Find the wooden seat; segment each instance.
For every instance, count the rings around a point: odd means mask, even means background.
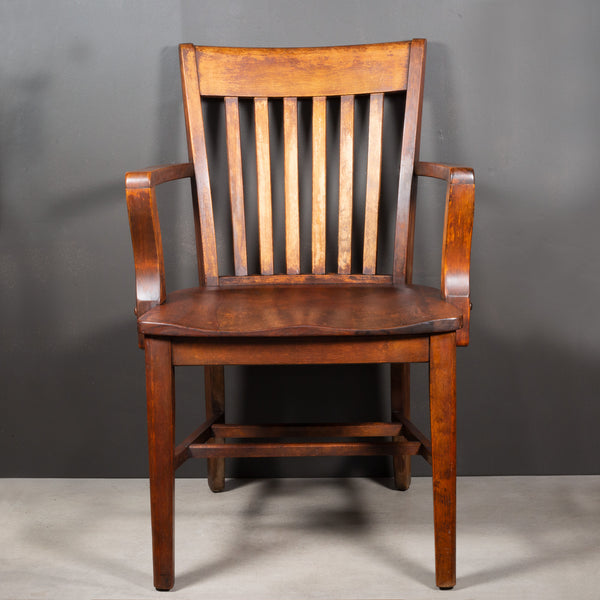
[[[458,309],[440,298],[439,290],[422,286],[366,285],[291,285],[287,286],[255,286],[224,288],[196,288],[177,291],[167,296],[167,301],[147,311],[139,320],[140,331],[145,335],[202,337],[207,336],[277,336],[404,335],[427,334],[454,331],[461,327],[462,315]]]
[[[409,489],[411,456],[420,455],[433,466],[436,585],[448,589],[455,585],[455,348],[469,343],[469,269],[474,200],[473,170],[418,160],[426,41],[414,41],[344,47],[275,49],[202,47],[185,44],[179,48],[190,161],[126,174],[128,210],[134,251],[139,342],[146,355],[151,504],[155,588],[166,591],[174,585],[173,504],[175,470],[191,457],[208,458],[208,483],[213,491],[224,490],[226,457],[361,455],[392,455],[394,482],[398,489]],[[226,419],[224,365],[281,364],[349,364],[354,363],[389,363],[391,367],[391,420],[365,423],[269,424],[228,423]],[[167,292],[155,188],[164,182],[190,178],[199,278],[199,287]],[[417,180],[423,176],[447,181],[440,289],[412,284]],[[204,365],[206,421],[180,442],[175,439],[174,365]],[[429,363],[431,440],[410,421],[410,364],[414,362]],[[390,200],[382,179],[392,171],[397,191],[392,202],[393,238],[387,260],[382,260],[382,205]],[[218,114],[223,114],[223,156],[212,138],[220,133]],[[399,103],[402,110],[387,124],[383,117]],[[217,249],[231,243],[231,265]],[[274,172],[279,168],[284,175],[281,190]],[[227,171],[225,182],[219,179],[223,160]],[[211,115],[210,136],[203,123]],[[229,225],[219,218],[227,208]],[[398,149],[397,158],[383,149]],[[285,229],[278,242],[277,227]]]

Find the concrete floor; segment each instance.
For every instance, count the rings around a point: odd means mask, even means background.
[[[409,492],[394,492],[384,482],[361,479],[230,480],[226,493],[210,494],[204,480],[179,479],[176,488],[176,585],[167,595],[152,588],[148,494],[145,480],[115,480],[5,479],[0,482],[0,599],[105,600],[184,599],[399,599],[557,599],[597,600],[600,596],[600,476],[588,477],[495,477],[459,479],[458,491],[458,585],[453,591],[438,591],[434,585],[431,479],[415,478]]]

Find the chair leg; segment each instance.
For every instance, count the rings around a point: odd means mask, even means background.
[[[151,510],[153,551],[154,585],[157,590],[170,590],[174,583],[173,511],[174,497],[174,382],[171,358],[171,345],[168,340],[147,338],[145,342],[147,400]]]
[[[398,415],[408,419],[410,418],[410,363],[394,363],[390,365],[391,369],[391,399],[392,421],[397,420]],[[411,482],[411,457],[408,455],[393,456],[393,465],[394,484],[397,490],[408,490]],[[402,435],[394,440],[404,439]]]
[[[214,366],[205,366],[204,370],[205,384],[206,418],[210,418],[219,413],[224,415],[224,407],[225,403],[224,392],[224,368],[221,364]],[[211,491],[216,492],[220,492],[224,490],[225,484],[225,458],[207,458],[208,482]],[[219,438],[215,438],[215,442],[222,443],[223,439]]]
[[[447,334],[432,336],[430,340],[430,355],[429,370],[431,434],[435,541],[436,585],[442,589],[451,589],[456,583],[456,404],[456,386],[455,381],[456,355],[455,332]]]

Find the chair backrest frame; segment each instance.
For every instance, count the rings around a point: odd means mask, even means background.
[[[411,283],[415,203],[414,164],[418,162],[426,41],[417,39],[409,42],[318,48],[242,48],[206,47],[183,43],[180,47],[181,72],[190,161],[194,164],[194,212],[200,284],[208,286],[268,283],[339,282],[380,282]],[[402,91],[406,93],[395,223],[393,267],[391,275],[377,275],[377,241],[382,152],[383,94]],[[217,243],[202,104],[202,97],[218,97],[224,99],[235,277],[220,276],[217,255]],[[239,106],[239,99],[252,99],[254,107],[260,275],[250,275],[248,269]],[[368,140],[362,273],[351,273],[352,242],[354,114],[355,96],[369,94]],[[312,194],[311,273],[301,273],[298,177],[298,99],[312,98]],[[283,100],[285,243],[285,274],[276,274],[274,269],[270,142],[269,129],[269,99]],[[337,265],[337,273],[326,273],[326,182],[327,160],[326,128],[327,100],[332,97],[340,97],[340,124]]]

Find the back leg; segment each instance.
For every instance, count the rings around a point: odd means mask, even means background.
[[[410,417],[410,363],[393,363],[391,366],[391,399],[392,421],[398,421],[400,416],[409,419]],[[393,470],[394,482],[396,489],[405,490],[409,488],[411,480],[411,457],[407,455],[399,455],[393,457]],[[397,436],[393,441],[400,441],[406,439],[402,436]]]
[[[205,388],[206,418],[208,419],[216,415],[221,415],[219,422],[224,422],[225,397],[224,392],[224,367],[220,365],[204,367]],[[208,476],[208,482],[210,489],[214,492],[220,492],[224,490],[225,484],[225,458],[207,458]],[[223,443],[223,438],[215,438],[215,443]]]

